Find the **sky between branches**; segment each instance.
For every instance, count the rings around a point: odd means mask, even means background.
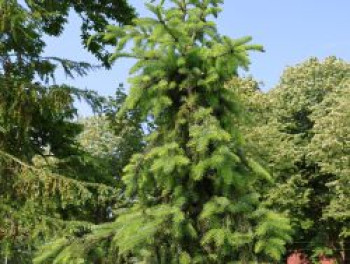
[[[242,75],[253,75],[255,79],[264,83],[263,89],[268,90],[276,84],[285,67],[299,63],[311,56],[322,58],[333,55],[346,60],[350,61],[350,17],[348,13],[350,9],[350,1],[346,0],[226,0],[223,6],[223,11],[217,22],[220,33],[233,37],[239,37],[248,35],[253,36],[253,42],[264,45],[266,52],[251,55],[252,64],[250,70]],[[117,62],[111,71],[102,70],[96,71],[84,77],[73,80],[65,78],[64,74],[59,72],[56,79],[58,83],[64,82],[78,87],[96,90],[103,95],[113,95],[115,90],[119,83],[124,83],[127,88],[128,70],[134,62],[124,59]],[[79,28],[80,22],[78,17],[71,15],[70,22],[63,35],[59,39],[47,38],[46,55],[66,57],[73,60],[86,61],[92,63],[98,63],[94,57],[84,50],[80,42],[80,33]],[[131,4],[136,7],[137,11],[141,16],[148,15],[141,0],[130,0]],[[85,116],[91,114],[87,106],[79,104],[80,115]]]

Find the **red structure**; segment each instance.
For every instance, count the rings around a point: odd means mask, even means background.
[[[312,263],[308,260],[307,255],[299,251],[294,251],[287,259],[287,264],[310,264]],[[336,264],[336,263],[335,259],[326,257],[327,256],[320,256],[319,260],[320,260],[319,264]]]
[[[287,264],[311,264],[307,258],[307,256],[305,254],[298,251],[294,251],[287,259]]]
[[[320,263],[323,264],[335,264],[336,262],[334,259],[326,257],[327,256],[321,256],[320,259]]]

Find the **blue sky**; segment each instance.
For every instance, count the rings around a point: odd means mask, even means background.
[[[252,75],[259,81],[264,83],[263,89],[267,90],[275,86],[285,67],[294,65],[303,61],[312,56],[323,58],[333,55],[350,62],[350,1],[346,0],[250,0],[226,0],[223,6],[223,11],[217,22],[220,33],[234,38],[249,35],[253,37],[253,42],[265,46],[266,53],[256,53],[251,55],[252,64],[249,71],[244,75]],[[113,69],[109,71],[101,70],[92,73],[85,77],[73,80],[65,78],[60,72],[56,81],[60,83],[64,82],[82,88],[93,89],[104,95],[112,95],[119,82],[127,83],[128,71],[133,62],[129,60],[121,60],[114,65]],[[48,38],[47,42],[46,55],[60,56],[74,60],[80,60],[97,63],[96,59],[82,48],[79,37],[79,19],[71,15],[70,22],[62,36],[58,39]],[[129,0],[141,16],[149,14],[144,9],[142,0]],[[80,113],[85,116],[90,113],[85,105],[79,105]]]

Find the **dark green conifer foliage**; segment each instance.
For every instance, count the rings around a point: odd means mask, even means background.
[[[98,107],[101,99],[94,93],[63,85],[52,85],[56,68],[61,66],[69,77],[82,76],[94,68],[87,63],[54,57],[42,57],[45,45],[43,35],[59,36],[64,28],[70,7],[74,7],[76,12],[83,17],[83,24],[92,26],[82,29],[87,35],[103,26],[109,21],[127,22],[133,14],[132,9],[126,5],[126,1],[117,1],[130,12],[123,11],[121,16],[102,11],[107,8],[95,1],[83,1],[87,6],[82,6],[82,1],[45,1],[29,0],[25,1],[9,0],[0,0],[0,259],[6,263],[31,263],[31,256],[35,247],[49,237],[82,228],[84,232],[87,223],[82,221],[93,221],[96,208],[103,209],[117,198],[117,190],[101,184],[87,183],[65,177],[52,171],[50,167],[51,159],[65,158],[80,154],[76,138],[83,128],[74,119],[78,113],[73,103],[76,98],[86,100],[90,105]],[[102,1],[106,4],[114,4],[110,10],[116,11],[116,1]],[[101,50],[96,49],[91,51],[102,59]]]
[[[134,156],[124,170],[123,180],[126,186],[126,194],[132,201],[131,207],[118,211],[116,222],[94,227],[91,234],[83,238],[66,238],[46,246],[36,259],[35,263],[81,263],[92,263],[89,254],[104,241],[104,248],[107,252],[105,260],[115,263],[247,263],[261,258],[270,262],[279,260],[284,250],[285,241],[289,239],[289,223],[285,218],[260,206],[259,193],[254,187],[257,181],[270,181],[270,175],[260,166],[244,154],[243,140],[235,120],[240,117],[240,108],[236,98],[236,90],[225,86],[225,82],[236,76],[239,68],[247,68],[249,64],[248,51],[261,51],[263,47],[249,44],[251,37],[234,40],[219,34],[212,19],[220,13],[221,0],[172,0],[167,3],[170,8],[165,8],[165,1],[155,4],[146,4],[155,17],[134,19],[134,26],[115,27],[110,26],[104,36],[105,41],[116,40],[117,46],[112,61],[122,57],[136,58],[137,62],[132,69],[131,89],[120,115],[131,109],[141,109],[144,120],[152,119],[156,127],[148,136],[146,149]],[[131,40],[134,44],[131,49],[125,48]]]

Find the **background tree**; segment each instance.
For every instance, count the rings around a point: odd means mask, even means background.
[[[102,44],[98,39],[92,41],[88,48],[85,43],[91,35],[104,30],[105,26],[111,23],[116,23],[121,25],[130,23],[132,19],[136,16],[134,9],[128,4],[126,0],[105,0],[96,2],[92,0],[81,1],[69,0],[58,1],[46,0],[41,1],[31,0],[17,1],[19,0],[0,0],[0,7],[1,40],[0,53],[4,55],[12,50],[16,53],[5,58],[7,64],[11,63],[12,68],[14,58],[18,59],[18,65],[13,66],[18,67],[23,63],[28,61],[36,64],[37,68],[46,69],[54,67],[47,58],[43,58],[39,56],[42,52],[45,44],[42,36],[46,35],[58,37],[63,31],[65,26],[68,22],[69,11],[73,10],[82,19],[81,32],[82,44],[87,48],[103,62],[105,66],[110,66],[107,59],[109,54],[106,42]],[[74,62],[67,62],[64,66],[68,68],[74,66]],[[50,58],[57,59],[62,62],[60,58]],[[20,58],[17,56],[20,52]]]
[[[248,50],[261,50],[261,46],[249,45],[250,37],[235,40],[219,35],[214,22],[209,19],[218,15],[222,1],[214,0],[190,1],[169,1],[169,9],[164,8],[164,1],[157,5],[147,4],[148,9],[154,14],[154,18],[135,18],[133,26],[109,27],[104,40],[117,39],[117,51],[112,58],[127,57],[137,58],[137,62],[131,72],[135,74],[131,81],[132,86],[126,102],[118,115],[124,115],[128,110],[140,109],[144,121],[152,118],[155,128],[148,136],[145,150],[134,155],[124,171],[123,180],[126,186],[126,194],[132,201],[131,207],[120,210],[115,222],[94,227],[91,233],[81,238],[66,238],[46,246],[36,259],[35,263],[53,262],[58,263],[92,263],[89,253],[98,246],[105,251],[105,261],[112,263],[222,263],[247,263],[258,258],[273,261],[279,260],[289,237],[289,225],[287,220],[276,213],[261,206],[259,195],[255,183],[270,179],[269,174],[253,160],[244,155],[242,140],[236,121],[239,117],[240,110],[236,98],[236,91],[225,86],[225,82],[236,76],[240,67],[246,68],[249,63]],[[125,48],[126,44],[133,39],[134,45],[131,50]]]
[[[104,27],[107,22],[116,21],[127,24],[134,15],[133,9],[128,6],[125,1],[107,1],[98,4],[93,1],[85,1],[83,5],[75,1],[29,1],[0,0],[0,74],[1,89],[0,93],[2,112],[2,128],[3,138],[2,149],[17,156],[21,153],[27,155],[27,162],[35,154],[42,153],[41,146],[50,146],[55,155],[62,155],[72,150],[57,150],[72,145],[72,139],[80,130],[79,125],[66,121],[76,116],[76,110],[73,106],[74,99],[83,97],[92,105],[96,105],[96,96],[92,93],[65,86],[47,85],[50,79],[54,77],[55,70],[60,64],[68,76],[84,75],[95,67],[83,62],[75,62],[70,60],[53,57],[43,57],[42,55],[45,45],[43,38],[44,34],[55,36],[59,36],[62,32],[65,25],[70,7],[74,7],[76,12],[83,18],[82,34],[87,38],[88,34]],[[98,57],[102,56],[99,51],[93,50]],[[107,9],[104,4],[110,5]],[[55,133],[53,129],[60,130]]]
[[[134,153],[141,151],[145,145],[143,138],[149,124],[145,123],[141,124],[140,113],[138,110],[129,111],[124,115],[118,118],[116,115],[125,100],[126,96],[122,86],[117,89],[115,97],[110,97],[105,99],[102,105],[103,110],[101,114],[79,120],[79,122],[84,128],[77,138],[78,142],[81,147],[81,153],[65,160],[63,158],[56,168],[64,175],[70,175],[70,177],[80,179],[91,182],[98,182],[108,184],[108,185],[121,187],[121,177],[123,168],[128,164],[130,159]]]
[[[291,217],[294,233],[293,242],[288,248],[293,249],[302,249],[316,258],[321,254],[327,254],[339,257],[339,253],[349,248],[348,242],[349,218],[347,205],[349,197],[348,189],[349,149],[348,126],[350,122],[348,108],[344,106],[349,103],[349,64],[331,56],[324,61],[313,58],[297,66],[288,68],[281,77],[280,84],[274,89],[265,94],[258,91],[254,97],[251,109],[262,109],[262,111],[253,111],[253,118],[254,122],[247,126],[245,132],[250,143],[250,152],[258,156],[267,164],[278,183],[276,187],[267,189],[267,198],[270,205],[287,211]],[[250,90],[249,83],[244,83],[245,89]]]
[[[82,222],[78,223],[73,221],[96,221],[91,212],[95,212],[95,208],[106,208],[118,195],[114,189],[100,184],[79,182],[52,172],[51,160],[76,156],[81,154],[76,137],[82,130],[82,125],[75,122],[77,111],[73,104],[75,99],[84,99],[93,107],[100,107],[100,98],[94,93],[63,85],[51,85],[56,68],[61,66],[68,76],[84,75],[95,67],[83,62],[77,62],[66,59],[42,56],[45,45],[43,35],[60,36],[67,21],[68,11],[72,6],[83,19],[82,30],[83,40],[87,38],[88,34],[103,27],[108,22],[115,21],[126,24],[135,13],[124,1],[106,1],[98,4],[93,1],[84,1],[84,5],[78,1],[30,1],[0,0],[0,189],[0,249],[0,255],[5,258],[5,263],[23,263],[30,262],[33,248],[48,237],[67,229],[73,232],[88,224]],[[103,61],[103,46],[94,47],[92,43],[92,52]]]

